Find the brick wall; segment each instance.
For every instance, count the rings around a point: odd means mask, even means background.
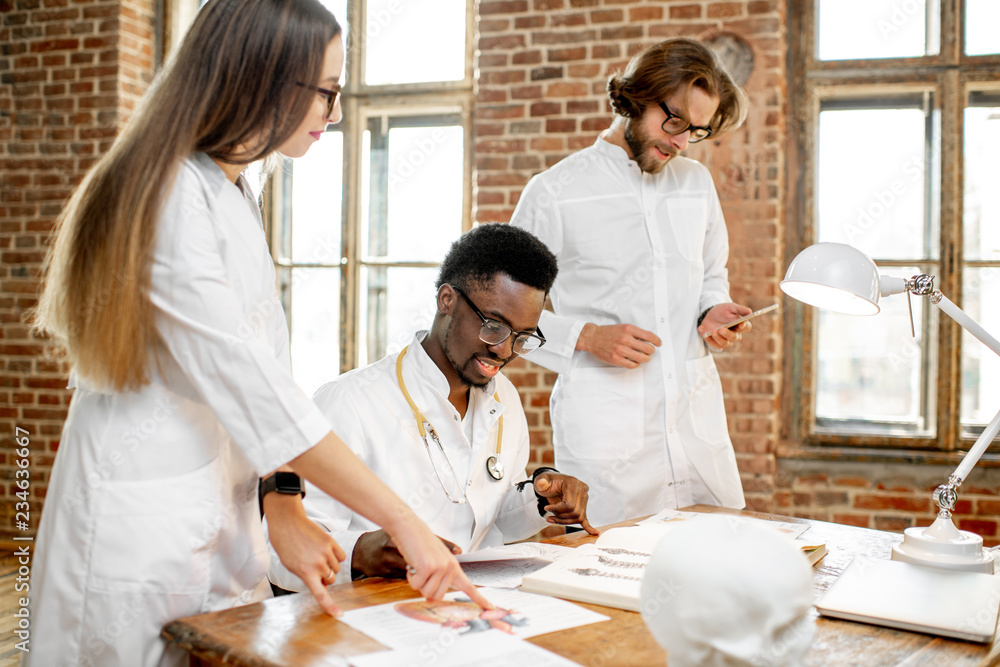
[[[35,304],[41,266],[54,222],[69,195],[96,159],[109,146],[122,119],[133,109],[150,81],[154,62],[154,0],[95,1],[91,0],[0,0],[0,245],[0,432],[4,439],[0,452],[0,498],[4,499],[0,523],[0,537],[35,532],[40,507],[69,401],[64,364],[47,353],[46,343],[34,337],[25,323],[26,312]],[[27,532],[14,525],[14,453],[11,445],[16,426],[28,430],[31,444],[30,486],[33,502]]]
[[[937,510],[932,500],[933,489],[946,481],[955,466],[904,463],[854,462],[781,459],[775,476],[777,488],[774,498],[774,512],[882,530],[900,531],[912,526],[926,526],[933,522]],[[986,544],[992,546],[1000,543],[1000,468],[978,466],[970,474],[961,488],[954,515],[956,526],[982,536]]]
[[[730,265],[733,299],[756,307],[777,301],[777,279],[782,270],[782,222],[785,79],[785,3],[775,1],[713,2],[646,0],[480,0],[478,29],[479,73],[475,134],[477,221],[509,220],[526,180],[573,152],[590,145],[612,119],[605,92],[606,78],[642,48],[672,35],[711,38],[725,33],[738,35],[753,48],[755,66],[745,87],[752,101],[747,125],[737,133],[691,147],[687,154],[705,163],[714,175],[728,223],[732,249]],[[760,510],[772,507],[775,463],[774,446],[779,428],[778,401],[781,388],[777,319],[761,319],[737,351],[716,355],[727,399],[729,422],[749,503]],[[522,393],[531,429],[535,463],[551,462],[551,428],[546,407],[555,375],[524,361],[508,373]]]
[[[714,174],[729,225],[732,253],[730,264],[733,297],[755,306],[780,300],[776,286],[784,267],[783,215],[787,101],[785,81],[786,3],[775,0],[716,2],[657,0],[480,0],[477,26],[479,81],[475,113],[476,219],[508,220],[526,180],[570,153],[591,144],[611,118],[603,91],[606,78],[640,48],[668,36],[736,34],[752,46],[755,66],[747,85],[752,109],[744,130],[694,147],[688,153],[706,164]],[[37,524],[38,512],[69,400],[64,369],[29,332],[23,316],[34,303],[42,257],[54,221],[70,191],[109,142],[148,84],[153,62],[153,0],[0,0],[0,363],[0,499],[0,539],[19,533],[14,525],[13,484],[15,465],[11,436],[18,425],[31,433],[32,530]],[[929,494],[952,470],[944,466],[779,459],[774,455],[781,436],[782,344],[781,318],[759,320],[738,351],[716,356],[723,379],[730,426],[751,508],[888,529],[928,523],[932,517]],[[522,360],[507,373],[523,393],[536,464],[552,461],[548,400],[556,375]],[[1000,509],[1000,473],[979,466],[964,487],[958,514],[959,524],[996,541]]]

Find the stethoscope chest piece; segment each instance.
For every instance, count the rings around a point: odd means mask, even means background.
[[[493,479],[498,481],[503,478],[504,472],[503,466],[496,456],[490,456],[487,461],[486,467],[488,472]]]

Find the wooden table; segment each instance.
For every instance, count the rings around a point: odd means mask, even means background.
[[[191,653],[191,666],[234,665],[241,667],[305,667],[340,664],[337,660],[386,648],[365,635],[322,613],[309,594],[299,594],[177,620],[165,626],[162,636]],[[1000,665],[1000,649],[922,634],[818,617],[816,637],[807,664],[813,666],[890,665],[950,667]],[[610,621],[535,637],[527,640],[579,663],[596,667],[647,667],[666,664],[666,652],[657,644],[638,613],[589,604],[581,605],[611,617]],[[829,553],[814,569],[817,600],[856,555],[888,560],[892,546],[903,538],[899,534],[815,521],[696,505],[685,510],[737,514],[809,524],[805,539],[825,542]],[[330,588],[336,602],[346,610],[418,597],[402,580],[371,579]],[[595,538],[577,533],[548,540],[553,543],[577,546]]]

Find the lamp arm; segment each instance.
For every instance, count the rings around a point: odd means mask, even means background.
[[[934,499],[944,513],[952,511],[957,495],[957,489],[967,476],[1000,431],[1000,411],[985,428],[969,451],[946,483],[934,491]],[[928,295],[932,303],[995,353],[1000,355],[1000,342],[960,308],[937,289]]]
[[[935,290],[930,296],[932,302],[967,331],[1000,356],[1000,342],[990,334],[980,325],[939,291]]]

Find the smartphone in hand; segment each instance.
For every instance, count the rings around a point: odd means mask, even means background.
[[[719,329],[726,328],[731,328],[741,323],[750,319],[770,312],[778,308],[778,304],[773,304],[764,308],[763,308],[741,317],[709,331],[703,334],[703,338],[706,338]]]

